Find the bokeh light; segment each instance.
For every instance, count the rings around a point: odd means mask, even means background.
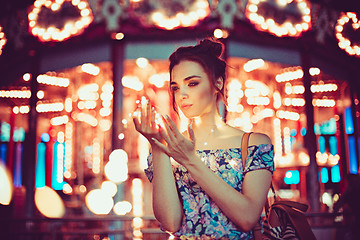
[[[114,203],[112,197],[103,190],[101,189],[95,189],[91,191],[86,195],[85,200],[87,206],[89,210],[95,214],[101,215],[105,215],[109,213],[113,207]]]
[[[11,201],[13,190],[12,185],[13,187],[11,175],[10,174],[4,165],[0,163],[0,204],[5,205],[9,205]]]
[[[63,201],[59,195],[51,188],[47,186],[45,186],[41,188],[37,188],[35,191],[35,204],[38,210],[45,216],[51,218],[59,218],[63,216],[65,212],[65,207]]]

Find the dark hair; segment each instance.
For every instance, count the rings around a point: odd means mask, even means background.
[[[219,100],[219,96],[224,99],[225,74],[226,70],[226,65],[225,61],[220,58],[224,50],[224,46],[221,42],[211,39],[205,39],[200,41],[197,45],[193,46],[180,47],[169,57],[170,65],[169,64],[170,82],[172,78],[172,71],[174,67],[182,61],[186,60],[191,61],[197,62],[203,67],[209,78],[211,84],[218,92],[217,100]],[[223,86],[221,90],[216,86],[216,82],[218,78],[222,78],[223,82]],[[175,100],[173,93],[170,90],[173,105],[173,109],[177,112]]]

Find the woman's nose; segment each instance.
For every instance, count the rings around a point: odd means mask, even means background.
[[[187,98],[188,97],[188,93],[185,87],[181,87],[180,90],[180,97],[183,98]]]

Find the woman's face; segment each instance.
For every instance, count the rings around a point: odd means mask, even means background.
[[[193,61],[184,60],[178,64],[173,67],[172,72],[172,78],[170,84],[171,90],[174,96],[176,105],[178,106],[187,118],[191,118],[195,117],[200,116],[205,113],[211,112],[216,106],[216,92],[214,88],[210,82],[209,78],[202,66],[198,63]]]

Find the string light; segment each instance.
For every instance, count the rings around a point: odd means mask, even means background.
[[[99,67],[94,65],[95,64],[88,63],[86,63],[82,65],[81,68],[82,71],[91,75],[96,76],[100,73],[100,69]]]
[[[334,83],[329,84],[325,84],[321,83],[319,84],[315,84],[311,85],[311,92],[315,93],[322,92],[327,92],[336,91],[338,88],[337,84],[332,84]]]
[[[214,37],[218,39],[223,38],[224,38],[224,39],[228,37],[229,35],[228,31],[221,29],[215,29],[213,33]]]
[[[123,87],[129,88],[134,90],[137,91],[141,91],[143,89],[144,85],[137,76],[124,76],[122,79],[122,83]]]
[[[51,76],[44,74],[37,76],[37,82],[43,84],[55,86],[62,87],[68,87],[70,82],[71,81],[67,78],[58,77],[54,76]]]
[[[321,107],[334,107],[336,103],[335,100],[331,99],[327,99],[323,98],[325,99],[313,99],[312,104],[314,105],[312,106]]]
[[[136,15],[135,17],[139,18],[144,25],[154,25],[160,28],[170,30],[182,27],[186,27],[195,26],[198,22],[206,17],[210,14],[210,9],[208,1],[204,0],[195,0],[190,3],[181,2],[181,1],[176,2],[176,8],[175,7],[164,6],[163,4],[159,3],[151,7],[156,10],[144,12],[144,9],[148,9],[149,6],[144,7],[145,3],[135,2],[131,2],[132,7],[134,10],[132,13]],[[172,9],[177,9],[175,11]]]
[[[350,26],[354,31],[358,31],[360,27],[360,22],[358,18],[357,17],[356,13],[350,12],[346,12],[348,13],[343,13],[337,21],[337,23],[335,27],[335,35],[338,41],[338,46],[342,49],[344,50],[350,55],[360,56],[360,45],[357,43],[353,42],[343,34],[344,29],[348,26]]]
[[[29,113],[30,109],[31,108],[27,105],[22,105],[24,106],[14,106],[13,109],[13,113],[17,114],[21,113],[19,114],[25,114]]]
[[[63,115],[63,116],[54,117],[50,119],[50,121],[51,125],[56,126],[62,125],[68,123],[69,121],[69,117],[67,115]]]
[[[263,31],[267,31],[279,37],[284,36],[288,36],[295,37],[300,36],[302,32],[309,30],[311,26],[311,21],[310,8],[305,0],[282,1],[266,0],[249,0],[247,5],[245,14],[248,18],[255,26],[259,30]],[[284,21],[280,23],[277,19],[273,19],[269,16],[269,9],[273,9],[273,11],[281,11],[284,14],[290,14],[291,16]],[[290,8],[284,8],[287,4]],[[277,15],[276,12],[270,15]],[[291,13],[295,11],[297,12],[295,14]]]
[[[295,67],[297,68],[284,69],[282,73],[278,74],[277,74],[275,78],[277,82],[282,83],[280,82],[285,82],[294,80],[302,78],[304,73],[303,74],[303,69],[302,71],[301,67]]]
[[[0,98],[30,98],[31,96],[31,91],[29,90],[0,90]]]
[[[47,103],[43,103],[39,102],[36,107],[36,111],[40,113],[51,112],[60,112],[64,110],[64,104],[61,102]]]
[[[93,20],[92,12],[87,2],[88,1],[68,0],[58,0],[54,1],[46,0],[36,0],[33,5],[33,9],[28,15],[29,25],[30,31],[33,35],[38,37],[42,41],[62,41],[72,36],[80,34],[87,27],[88,27]],[[39,20],[44,18],[47,19],[45,15],[50,14],[56,16],[60,18],[63,17],[61,10],[64,9],[69,9],[70,7],[74,7],[77,16],[72,16],[71,20],[67,21],[59,28],[54,26],[55,24],[48,22],[39,22]],[[68,6],[62,8],[63,3]]]
[[[65,156],[64,165],[65,169],[64,173],[64,177],[69,178],[71,177],[72,167],[73,146],[73,125],[71,122],[67,122],[65,126],[65,135],[64,133],[65,141]]]
[[[264,60],[262,59],[252,59],[254,60],[250,60],[244,64],[243,68],[245,72],[250,72],[256,69],[258,69],[264,66],[265,64]]]
[[[300,114],[296,112],[287,111],[279,110],[276,112],[276,116],[281,119],[293,120],[296,121],[300,119]]]
[[[282,154],[282,145],[281,128],[281,123],[280,119],[276,118],[273,121],[273,127],[274,145],[274,154],[275,154],[274,159],[277,163]]]
[[[3,31],[3,29],[1,25],[0,27],[0,55],[2,54],[2,50],[4,47],[7,41],[5,34]]]

